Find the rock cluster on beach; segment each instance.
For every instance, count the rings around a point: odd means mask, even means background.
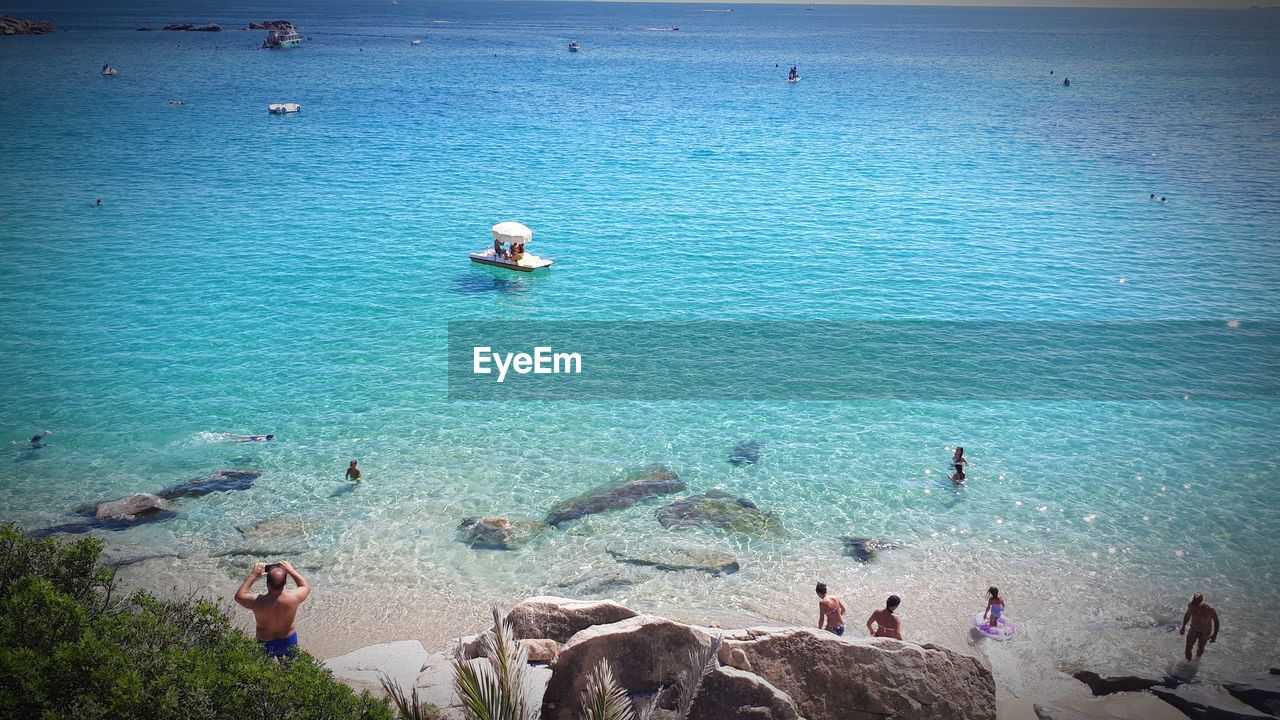
[[[1188,717],[1206,720],[1261,720],[1265,718],[1280,718],[1280,684],[1270,678],[1260,678],[1251,684],[1227,683],[1220,687],[1172,675],[1165,675],[1158,678],[1138,674],[1104,675],[1091,671],[1082,670],[1072,673],[1073,677],[1088,685],[1093,696],[1155,697]],[[1075,720],[1093,717],[1078,710],[1066,710],[1048,705],[1037,705],[1035,711],[1039,720]]]
[[[949,720],[995,720],[995,684],[989,668],[977,658],[934,645],[922,645],[881,638],[844,638],[810,628],[764,627],[724,631],[641,614],[613,602],[584,602],[555,597],[536,597],[520,603],[506,615],[519,642],[548,661],[534,676],[542,687],[542,719],[575,720],[580,717],[579,696],[590,670],[601,660],[608,660],[619,684],[632,700],[644,700],[659,692],[657,718],[673,718],[678,686],[687,679],[690,652],[706,649],[718,635],[722,642],[715,666],[704,680],[690,716],[691,720]],[[364,687],[381,672],[418,689],[422,699],[440,706],[446,719],[463,717],[453,690],[452,650],[429,655],[417,642],[369,647],[325,662],[339,678]],[[463,660],[483,663],[481,635],[462,639]]]
[[[16,18],[0,14],[0,35],[35,35],[51,33],[55,30],[53,23],[46,21],[34,21]]]

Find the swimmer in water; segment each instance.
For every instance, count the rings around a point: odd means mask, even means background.
[[[361,471],[358,466],[357,460],[353,459],[350,462],[345,474],[345,479],[358,484],[361,482]]]
[[[39,448],[44,447],[43,441],[45,437],[53,434],[52,430],[44,430],[42,433],[35,435],[29,440],[30,447],[35,448]],[[16,445],[21,441],[11,441],[11,444]]]
[[[901,640],[901,620],[893,613],[900,604],[900,598],[896,595],[890,595],[887,600],[885,608],[873,612],[866,624],[872,637],[886,637]]]
[[[95,200],[95,207],[99,207],[102,206],[102,201],[100,198]]]
[[[959,485],[963,484],[966,478],[964,467],[969,464],[967,459],[964,455],[964,448],[958,445],[954,451],[952,463],[955,470],[954,474],[949,478],[955,485]]]
[[[245,435],[230,433],[223,433],[222,436],[229,442],[266,442],[273,441],[277,438],[274,434],[256,435]]]
[[[987,607],[984,611],[983,618],[985,620],[990,617],[989,625],[993,628],[998,628],[1004,609],[1004,600],[999,595],[998,587],[993,586],[988,589],[989,597]]]

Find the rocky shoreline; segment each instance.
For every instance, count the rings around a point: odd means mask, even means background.
[[[0,14],[0,35],[40,35],[54,32],[55,28],[52,22],[46,21],[35,21],[16,18]]]
[[[702,626],[638,612],[610,600],[582,601],[542,595],[518,603],[505,617],[529,658],[546,720],[577,720],[578,699],[589,670],[604,658],[635,704],[658,698],[657,718],[674,719],[674,698],[688,654],[720,640],[716,666],[706,678],[690,717],[694,720],[981,720],[1183,720],[1187,718],[1254,720],[1280,719],[1280,683],[1266,674],[1247,684],[1186,684],[1174,679],[1100,675],[1079,671],[1080,695],[1042,700],[1007,699],[997,702],[995,681],[985,660],[938,645],[909,643],[885,638],[841,637],[811,628],[763,624],[723,629],[713,620]],[[453,662],[484,663],[485,630],[430,653],[416,639],[369,646],[324,661],[338,679],[358,689],[381,691],[378,678],[385,676],[437,706],[449,720],[463,718],[453,687]]]

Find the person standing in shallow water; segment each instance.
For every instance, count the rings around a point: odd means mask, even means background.
[[[989,597],[987,607],[984,611],[983,618],[985,620],[989,617],[989,626],[996,629],[999,625],[1004,609],[1004,602],[1000,595],[997,587],[993,586],[988,589]]]
[[[956,485],[963,484],[966,478],[964,467],[969,464],[967,459],[964,454],[964,448],[961,446],[957,446],[954,451],[952,463],[956,472],[949,479]]]
[[[845,631],[844,613],[848,610],[838,596],[828,596],[828,589],[825,583],[819,582],[814,590],[819,598],[819,618],[817,628],[829,631],[841,637]]]
[[[1203,654],[1207,643],[1215,643],[1220,624],[1218,615],[1215,609],[1205,601],[1202,593],[1197,592],[1192,597],[1183,619],[1180,634],[1186,635],[1185,656],[1187,661],[1193,661],[1192,652],[1193,645],[1198,645],[1195,657],[1197,661]],[[1187,634],[1187,626],[1189,622],[1191,626],[1191,632]]]
[[[892,595],[887,598],[885,609],[875,610],[868,620],[866,625],[872,637],[887,637],[902,640],[901,631],[901,620],[893,613],[900,604],[900,598],[896,595]]]
[[[345,479],[355,483],[360,483],[361,471],[358,466],[357,460],[352,459],[345,473]]]

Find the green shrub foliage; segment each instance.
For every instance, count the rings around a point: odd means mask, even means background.
[[[206,719],[285,720],[392,719],[386,702],[342,685],[320,663],[304,652],[280,663],[266,658],[255,640],[232,626],[227,611],[213,603],[195,599],[166,600],[141,592],[121,598],[112,571],[97,564],[103,545],[92,537],[69,543],[25,537],[15,525],[0,525],[0,718],[43,720],[202,720]]]

